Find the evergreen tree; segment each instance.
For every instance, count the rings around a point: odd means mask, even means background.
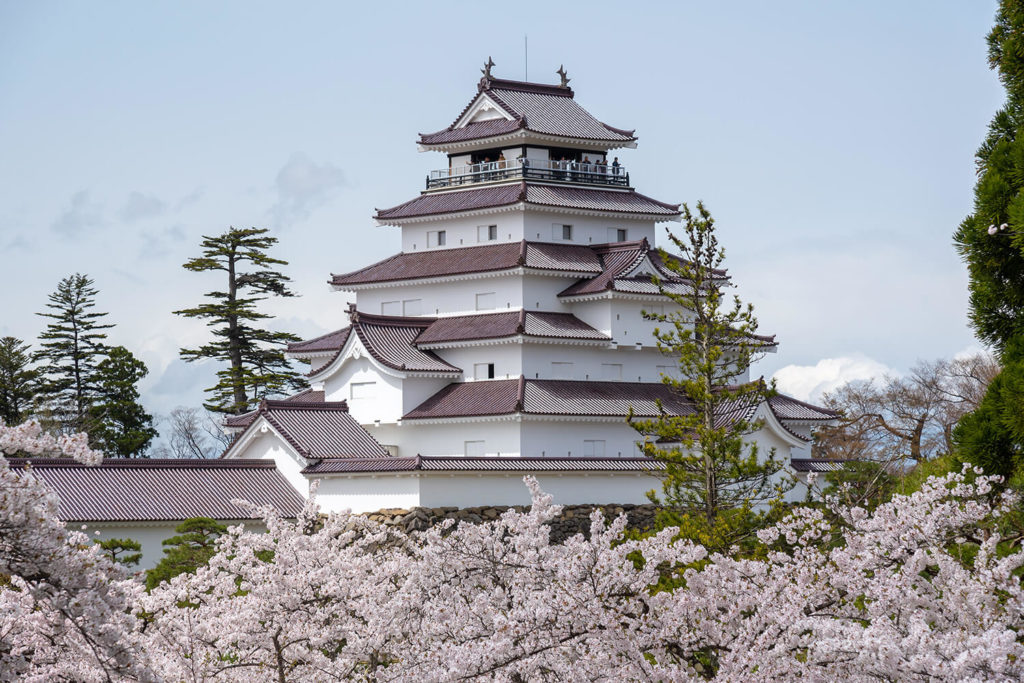
[[[217,538],[227,532],[227,527],[210,518],[198,517],[185,520],[174,529],[179,535],[166,539],[161,543],[165,546],[163,559],[152,569],[147,572],[146,579],[147,588],[151,589],[163,582],[185,572],[193,573],[197,568],[206,564],[214,553]]]
[[[114,326],[100,322],[107,314],[93,311],[97,290],[93,288],[93,280],[82,274],[77,273],[61,280],[56,291],[48,296],[50,302],[45,306],[53,311],[36,314],[53,320],[40,335],[40,349],[33,358],[41,364],[42,390],[46,395],[51,410],[65,431],[82,431],[92,399],[96,393],[96,368],[106,352],[104,341],[106,334],[101,331]]]
[[[0,420],[9,425],[17,425],[29,417],[37,389],[38,371],[29,367],[30,362],[29,345],[12,336],[0,337]]]
[[[749,417],[755,408],[768,398],[771,390],[762,381],[739,383],[756,357],[763,352],[763,342],[756,337],[757,322],[751,305],[744,306],[737,296],[729,299],[723,291],[728,282],[721,267],[725,254],[718,244],[712,216],[699,201],[696,215],[684,204],[685,237],[667,234],[681,258],[659,251],[667,269],[689,283],[686,289],[666,286],[659,278],[654,279],[661,293],[682,309],[665,313],[644,313],[646,318],[661,323],[654,333],[659,351],[677,360],[678,378],[663,374],[662,381],[692,405],[693,413],[678,416],[664,411],[655,419],[637,420],[630,416],[630,424],[644,435],[643,451],[666,464],[663,503],[687,515],[701,515],[705,524],[714,525],[724,511],[748,511],[750,507],[779,497],[779,490],[772,480],[784,465],[770,453],[760,453],[757,445],[746,438],[761,427]]]
[[[147,366],[123,346],[109,348],[108,357],[97,365],[96,380],[96,396],[89,412],[87,428],[92,446],[111,457],[144,457],[150,443],[157,433],[153,425],[153,419],[139,402],[140,396],[136,384],[148,374]]]
[[[131,539],[123,538],[115,538],[96,542],[111,561],[119,563],[125,566],[134,566],[138,564],[142,558],[141,545],[140,543]]]
[[[205,406],[211,411],[238,414],[248,411],[262,399],[305,386],[301,375],[292,369],[284,354],[284,344],[300,340],[292,334],[261,329],[255,323],[272,317],[257,310],[256,304],[268,295],[290,297],[295,295],[288,289],[289,278],[271,267],[288,263],[270,256],[266,252],[278,241],[265,229],[231,229],[217,237],[203,236],[203,254],[186,262],[183,267],[194,272],[221,271],[226,277],[227,291],[213,291],[205,294],[210,301],[199,306],[174,312],[185,317],[204,319],[213,330],[215,340],[195,349],[181,349],[181,355],[187,362],[209,358],[226,362],[229,366],[217,372],[218,382],[206,390],[213,397]],[[244,270],[247,263],[252,269]]]
[[[978,179],[975,188],[975,211],[962,222],[955,234],[955,243],[969,270],[970,320],[979,338],[996,349],[1004,369],[992,383],[977,410],[963,419],[954,430],[954,440],[960,457],[996,473],[1010,475],[1019,470],[1024,449],[1024,430],[1013,425],[1024,412],[1024,318],[1024,3],[1020,0],[1002,0],[988,42],[990,67],[997,71],[1007,93],[1007,99],[990,124],[987,136],[977,153]]]

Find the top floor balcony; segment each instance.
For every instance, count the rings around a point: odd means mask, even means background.
[[[446,188],[511,179],[528,179],[597,185],[629,187],[629,176],[624,166],[617,164],[599,164],[565,160],[546,160],[521,158],[514,160],[487,161],[479,163],[431,171],[426,180],[426,189]]]

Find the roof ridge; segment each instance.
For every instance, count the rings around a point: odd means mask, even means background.
[[[505,90],[538,94],[544,94],[574,99],[574,92],[571,87],[558,85],[506,79],[491,78],[489,79],[482,79],[479,87],[481,93],[497,90]]]
[[[417,316],[393,316],[368,313],[353,309],[357,315],[356,324],[371,324],[386,325],[398,327],[427,327],[437,320],[437,317]]]
[[[283,400],[266,400],[265,410],[301,410],[305,411],[312,410],[316,410],[328,412],[338,411],[339,412],[348,412],[348,406],[347,401],[343,400],[339,401],[305,401]]]
[[[186,469],[190,468],[209,469],[276,469],[276,463],[272,460],[257,459],[185,458],[104,458],[98,465],[88,465],[72,458],[35,457],[21,458],[8,458],[8,464],[15,468],[21,467],[46,468],[52,467],[94,469]]]

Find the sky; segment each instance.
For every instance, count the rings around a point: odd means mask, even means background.
[[[268,302],[274,327],[308,338],[345,325],[348,295],[328,289],[328,274],[352,271],[400,250],[398,228],[375,226],[372,214],[417,196],[427,171],[447,165],[442,154],[416,151],[417,134],[446,128],[475,94],[482,64],[491,56],[496,77],[557,83],[556,69],[564,64],[579,103],[609,125],[638,131],[639,147],[619,154],[639,192],[670,203],[703,200],[714,215],[738,295],[754,305],[763,333],[777,333],[781,346],[753,369],[797,397],[814,399],[845,381],[907,371],[917,360],[949,357],[980,348],[967,323],[967,277],[950,237],[972,206],[974,154],[1004,93],[987,65],[985,39],[996,9],[994,2],[568,2],[462,3],[61,2],[0,0],[0,332],[34,343],[46,321],[36,316],[62,277],[81,271],[96,280],[97,310],[109,312],[109,343],[124,345],[145,361],[151,373],[140,386],[147,409],[161,416],[177,405],[198,406],[217,369],[213,363],[183,363],[177,350],[206,340],[205,324],[173,315],[221,284],[214,277],[182,270],[203,239],[237,225],[271,228],[299,298]]]

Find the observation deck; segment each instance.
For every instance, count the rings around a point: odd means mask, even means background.
[[[426,189],[430,190],[464,186],[513,179],[528,179],[605,186],[630,187],[629,176],[624,166],[587,163],[576,161],[531,159],[521,159],[484,162],[431,171],[426,179]]]

